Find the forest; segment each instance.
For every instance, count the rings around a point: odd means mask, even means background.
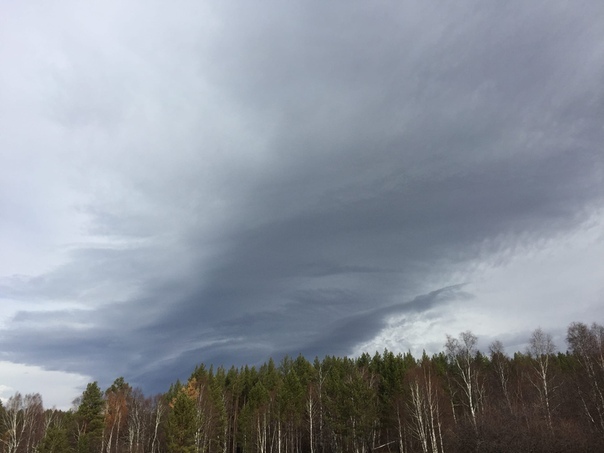
[[[44,408],[40,394],[15,394],[0,406],[0,452],[5,453],[37,452],[134,453],[295,453],[396,452],[400,453],[489,452],[604,452],[604,326],[597,324],[571,323],[566,331],[567,352],[558,352],[549,334],[538,328],[529,336],[527,350],[506,356],[503,343],[495,340],[484,353],[477,349],[477,337],[470,331],[447,337],[442,353],[416,358],[409,353],[396,355],[389,351],[353,358],[328,356],[309,362],[304,356],[282,358],[277,365],[272,359],[258,367],[250,366],[227,368],[198,365],[186,382],[176,381],[164,394],[148,396],[119,377],[104,391],[96,382],[90,383],[69,411]]]

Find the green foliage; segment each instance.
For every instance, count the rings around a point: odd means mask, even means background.
[[[325,395],[326,420],[329,427],[334,433],[336,441],[344,450],[351,451],[359,449],[363,450],[369,447],[379,409],[379,399],[378,395],[379,381],[378,375],[371,368],[371,356],[365,355],[357,360],[326,357],[325,361],[328,365],[328,373],[325,382]]]
[[[105,403],[102,393],[96,381],[88,384],[86,390],[82,393],[81,400],[76,415],[76,421],[78,434],[77,443],[77,449],[78,453],[90,453],[98,451],[102,442],[103,431],[104,427],[103,418],[103,414]]]
[[[47,430],[38,448],[38,453],[68,453],[73,451],[69,443],[67,428],[59,426],[50,426]]]
[[[168,416],[167,431],[167,445],[169,453],[193,453],[195,450],[195,425],[196,415],[195,402],[186,392],[185,387],[180,387],[170,405],[171,409]]]
[[[126,394],[132,390],[131,386],[127,383],[123,377],[119,377],[114,381],[110,387],[106,390],[105,394],[117,394],[121,393]]]
[[[476,349],[476,337],[470,332],[464,332],[457,338],[447,337],[446,351],[431,355],[424,353],[418,361],[410,353],[396,354],[387,350],[354,358],[327,356],[310,362],[302,356],[283,358],[277,367],[272,359],[258,367],[228,368],[198,365],[186,383],[175,382],[164,395],[148,398],[120,377],[103,393],[95,382],[88,385],[73,412],[48,411],[28,428],[23,425],[26,405],[10,408],[0,405],[0,431],[7,440],[11,422],[24,437],[23,443],[9,451],[25,451],[79,453],[128,451],[134,453],[246,452],[333,453],[356,451],[454,452],[471,451],[604,451],[604,365],[604,326],[575,323],[569,327],[569,352],[517,353],[510,358],[499,343],[487,357]],[[545,359],[549,365],[546,369],[540,366]]]

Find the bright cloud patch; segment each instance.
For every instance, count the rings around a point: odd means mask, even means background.
[[[91,378],[79,374],[45,370],[41,367],[2,361],[0,361],[0,399],[4,402],[18,392],[24,395],[30,393],[41,393],[45,408],[57,407],[62,410],[69,409],[73,400],[81,394],[87,383],[91,382]]]

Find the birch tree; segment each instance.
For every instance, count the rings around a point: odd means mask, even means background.
[[[580,369],[577,378],[577,387],[584,411],[591,426],[596,428],[600,433],[604,435],[604,326],[595,323],[590,327],[583,323],[573,323],[568,327],[567,341],[571,351],[580,363]]]
[[[44,435],[44,412],[41,395],[37,393],[28,394],[23,397],[18,391],[14,395],[9,398],[2,413],[2,419],[0,424],[4,426],[5,432],[0,439],[6,453],[15,453],[18,451],[34,451]]]
[[[159,429],[164,419],[168,406],[164,399],[163,395],[156,395],[152,401],[152,413],[151,420],[152,424],[151,445],[150,452],[153,453],[159,452],[161,448],[160,446]]]
[[[409,374],[409,385],[410,395],[408,407],[408,411],[411,417],[411,429],[420,446],[423,453],[439,453],[444,452],[440,403],[440,394],[442,387],[438,383],[433,370],[429,359],[425,356],[420,366],[413,370]]]
[[[16,453],[20,445],[23,440],[25,429],[21,412],[23,407],[23,396],[18,392],[11,396],[7,401],[3,415],[2,425],[4,426],[5,432],[4,436],[1,439],[5,447],[4,450],[8,453]]]
[[[477,417],[480,411],[484,395],[484,387],[478,370],[475,361],[478,352],[477,347],[477,337],[470,331],[459,333],[459,338],[454,338],[448,335],[445,347],[448,359],[456,371],[454,379],[461,391],[463,402],[467,408],[470,420],[476,434],[478,433]]]
[[[504,345],[499,340],[492,342],[489,347],[491,363],[493,367],[497,381],[504,398],[507,407],[510,413],[512,412],[512,406],[509,388],[510,375],[509,364],[509,360],[505,353]]]
[[[118,451],[122,433],[127,429],[129,418],[128,414],[129,408],[128,402],[132,388],[125,381],[123,377],[116,379],[112,385],[105,392],[106,401],[105,410],[105,449],[106,453],[116,452]]]
[[[534,361],[534,375],[531,379],[532,384],[538,391],[541,403],[546,419],[548,427],[553,436],[552,411],[552,405],[551,398],[555,388],[553,385],[553,376],[550,366],[550,360],[555,351],[555,346],[550,335],[544,332],[541,328],[537,328],[532,334],[529,343],[529,354]]]

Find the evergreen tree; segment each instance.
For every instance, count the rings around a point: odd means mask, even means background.
[[[102,440],[104,426],[103,419],[103,415],[105,403],[102,393],[96,381],[88,384],[86,389],[82,394],[79,406],[76,414],[77,436],[77,451],[80,453],[95,453],[101,450]]]
[[[38,448],[38,453],[68,453],[73,451],[69,444],[67,430],[61,426],[54,425],[49,427],[46,431],[45,435]]]
[[[195,425],[196,417],[196,407],[195,400],[191,399],[187,393],[185,387],[181,387],[170,404],[171,409],[168,415],[167,432],[167,442],[168,452],[173,453],[193,453],[195,450],[195,435],[196,429]]]
[[[301,356],[294,360],[286,356],[278,368],[271,358],[260,367],[218,368],[199,366],[184,386],[178,381],[164,394],[150,400],[119,377],[103,395],[96,382],[89,384],[71,411],[43,410],[39,394],[17,395],[0,404],[0,452],[79,453],[149,452],[188,453],[196,452],[325,453],[388,451],[433,453],[479,451],[579,452],[604,451],[603,405],[604,381],[604,326],[575,323],[568,328],[569,352],[556,352],[550,337],[538,329],[527,352],[507,356],[500,341],[492,343],[488,357],[476,349],[476,336],[464,331],[458,339],[449,337],[444,351],[430,356],[425,352],[418,361],[410,353],[395,355],[387,350],[372,356],[365,354],[356,359],[329,356],[311,363]]]

